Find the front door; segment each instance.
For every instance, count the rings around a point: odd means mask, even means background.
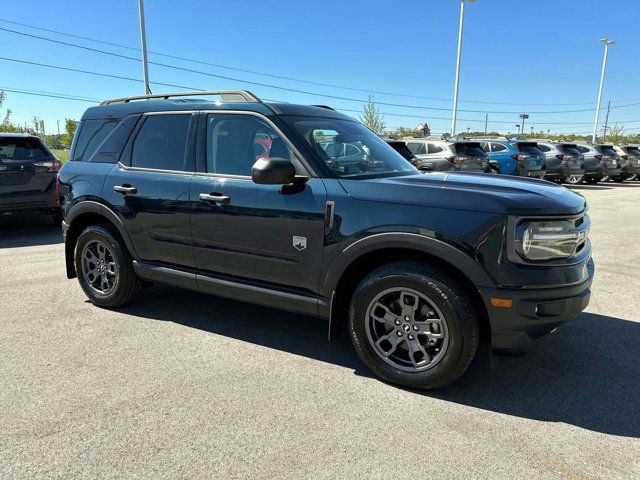
[[[116,165],[106,178],[102,196],[123,222],[138,254],[142,260],[186,267],[194,267],[192,239],[190,228],[190,208],[189,191],[195,163],[193,146],[195,135],[196,113],[169,113],[147,114],[140,120],[141,124],[134,132],[127,146],[120,164]]]
[[[294,153],[284,138],[266,118],[251,114],[212,113],[204,114],[200,121],[198,141],[202,159],[191,185],[192,216],[191,220],[196,267],[207,272],[307,290],[316,292],[319,279],[324,238],[326,191],[322,180],[313,178],[299,188],[276,185],[258,185],[251,181],[251,169],[257,159],[267,157],[288,158],[298,164]]]

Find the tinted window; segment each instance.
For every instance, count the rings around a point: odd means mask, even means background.
[[[576,147],[576,145],[561,145],[560,148],[564,153],[571,155],[579,155],[580,153]]]
[[[431,144],[428,144],[428,154],[439,153],[445,150],[440,146],[433,144],[429,143]]]
[[[637,147],[627,147],[627,150],[628,154],[635,156],[640,156],[640,149]]]
[[[497,143],[492,143],[491,146],[491,151],[494,152],[498,152],[507,150],[507,146],[506,148],[504,145]]]
[[[576,147],[579,152],[584,153],[585,153],[589,152],[589,149],[587,147],[580,145],[579,145]]]
[[[292,153],[283,139],[264,121],[254,116],[247,115],[212,114],[207,116],[207,172],[222,174],[244,176],[251,176],[251,171],[254,164],[259,158],[272,157],[292,159]]]
[[[603,146],[602,145],[601,150],[604,155],[615,156],[617,155],[617,153],[612,146]]]
[[[407,146],[410,151],[415,155],[425,154],[426,153],[425,144],[421,142],[419,143],[408,143]]]
[[[414,155],[405,144],[399,142],[397,143],[393,142],[395,143],[390,144],[401,156],[407,160],[412,160],[414,157]]]
[[[383,140],[360,123],[353,121],[329,118],[301,118],[292,122],[294,128],[307,143],[316,156],[338,177],[349,178],[367,178],[381,176],[391,176],[417,173],[417,170]],[[357,147],[360,154],[341,157],[337,155],[343,143]]]
[[[486,152],[482,149],[478,143],[456,143],[454,147],[457,154],[473,156],[486,156]]]
[[[0,161],[14,161],[37,160],[51,157],[49,153],[38,139],[32,138],[6,137],[4,138],[0,138]]]
[[[131,165],[135,167],[179,171],[184,170],[187,139],[191,116],[187,114],[165,114],[163,115],[149,115],[145,120],[143,125],[139,131],[133,145]]]
[[[539,144],[538,147],[541,151],[545,152],[549,152],[551,149],[551,148],[545,145],[543,145]]]
[[[535,143],[518,143],[517,146],[518,150],[521,152],[532,154],[540,154],[542,149],[541,146],[540,146]]]
[[[119,119],[97,119],[95,120],[85,120],[81,122],[78,138],[74,147],[72,161],[81,161],[89,159],[98,147],[115,127],[119,123]]]

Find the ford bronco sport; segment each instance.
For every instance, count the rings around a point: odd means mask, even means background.
[[[499,353],[521,353],[536,339],[577,315],[587,306],[594,269],[588,235],[590,223],[584,198],[563,187],[535,179],[448,172],[422,174],[381,139],[358,122],[327,107],[265,103],[245,90],[154,95],[111,100],[85,111],[72,145],[71,160],[61,169],[67,277],[76,278],[93,304],[113,309],[130,302],[145,285],[158,282],[327,319],[330,340],[346,328],[362,361],[384,380],[415,388],[438,388],[454,381],[469,367],[482,337]],[[344,144],[358,148],[360,160],[344,159]],[[219,102],[196,98],[219,94]]]

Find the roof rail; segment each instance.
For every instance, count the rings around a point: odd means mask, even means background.
[[[310,106],[321,108],[335,111],[335,109],[329,106],[325,105],[312,105]]]
[[[218,95],[226,102],[254,102],[263,103],[259,98],[249,91],[243,90],[231,90],[209,91],[203,90],[201,91],[178,92],[172,93],[165,93],[146,95],[126,97],[111,99],[103,101],[100,105],[102,106],[117,103],[127,103],[132,101],[141,100],[166,99],[174,97],[196,96],[209,95]]]

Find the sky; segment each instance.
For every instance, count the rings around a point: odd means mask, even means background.
[[[435,134],[450,130],[460,4],[458,0],[349,1],[345,0],[301,1],[145,0],[149,61],[202,72],[189,72],[155,64],[149,65],[152,92],[181,91],[177,86],[201,89],[247,89],[264,99],[307,104],[325,104],[356,117],[372,94],[389,128],[414,127],[426,121]],[[618,42],[610,47],[600,120],[604,123],[607,101],[612,103],[609,124],[619,123],[627,133],[640,132],[640,27],[640,3],[635,0],[479,0],[466,4],[457,131],[483,131],[487,113],[489,131],[515,132],[519,113],[529,113],[524,130],[588,134],[592,131],[603,50],[599,38],[611,38]],[[0,114],[10,107],[13,121],[22,124],[37,115],[44,120],[47,133],[56,133],[58,120],[62,130],[65,118],[79,119],[91,102],[12,92],[18,90],[94,100],[143,94],[137,0],[66,0],[60,3],[47,0],[4,0],[0,15],[0,89],[5,89],[7,98]],[[14,62],[18,60],[130,78],[125,80]],[[22,35],[15,31],[85,47],[80,48]],[[86,47],[116,54],[99,53]]]

